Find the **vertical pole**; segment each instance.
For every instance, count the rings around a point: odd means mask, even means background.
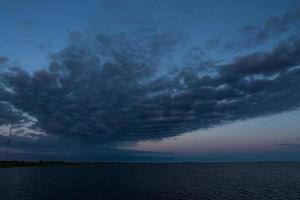
[[[13,120],[12,119],[10,129],[7,142],[6,148],[4,156],[4,160],[6,161],[7,160],[8,150],[10,142],[10,138],[12,133],[13,124]]]

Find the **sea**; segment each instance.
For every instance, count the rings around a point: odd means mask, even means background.
[[[0,168],[0,200],[112,200],[216,200],[251,200],[255,199],[260,200],[300,200],[300,163],[287,162],[285,163],[277,162],[279,163],[172,163],[155,163],[141,164],[141,163],[71,166],[29,167]]]

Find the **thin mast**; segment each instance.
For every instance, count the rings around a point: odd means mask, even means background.
[[[13,120],[11,120],[11,124],[9,133],[7,143],[5,152],[4,157],[5,162],[7,160],[8,150],[10,142],[10,138],[12,133],[13,124]]]

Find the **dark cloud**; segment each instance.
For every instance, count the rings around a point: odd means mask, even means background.
[[[136,55],[139,54],[137,58],[143,57],[143,59],[147,58],[152,60],[155,59],[160,59],[170,54],[175,51],[178,46],[183,44],[187,40],[187,36],[179,32],[173,31],[175,32],[154,32],[150,31],[146,33],[144,32],[139,34],[136,32],[134,32],[134,37],[132,37],[133,33],[131,32],[125,33],[121,33],[113,35],[98,34],[96,37],[96,41],[97,51],[102,54],[109,54],[112,52],[126,51]],[[75,40],[78,42],[79,39]]]
[[[131,149],[119,148],[113,148],[110,146],[102,146],[87,144],[75,140],[71,140],[67,138],[61,138],[40,136],[38,141],[28,137],[18,137],[14,132],[11,137],[11,141],[10,145],[8,149],[8,159],[15,160],[52,160],[75,161],[111,161],[115,162],[126,161],[158,161],[168,159],[176,159],[177,157],[170,153],[163,153],[143,151],[139,151]],[[0,133],[0,141],[7,141],[6,133]],[[5,147],[0,147],[1,152],[5,150]]]
[[[149,43],[149,49],[151,54],[161,54],[165,52],[169,52],[173,50],[177,47],[177,45],[181,43],[185,38],[183,35],[180,35],[172,33],[169,33],[165,32],[167,33],[162,33],[149,36],[148,38],[150,42]]]
[[[268,19],[261,25],[256,26],[252,25],[248,25],[242,28],[234,34],[233,33],[234,37],[229,37],[224,34],[213,38],[208,42],[207,46],[211,48],[215,48],[217,47],[223,50],[228,51],[232,51],[232,50],[236,51],[250,48],[259,45],[263,44],[269,40],[274,38],[280,35],[287,33],[292,30],[299,30],[300,26],[300,5],[296,5],[296,6],[282,14],[281,16],[272,17]],[[229,40],[226,38],[231,38],[234,40]]]
[[[246,74],[244,75],[254,74],[269,75],[279,73],[287,70],[291,68],[300,64],[300,39],[290,40],[284,42],[279,45],[270,52],[260,53],[254,53],[254,54],[238,58],[234,63],[230,64],[223,69],[228,70],[232,71],[229,73]]]
[[[26,43],[27,44],[31,46],[35,47],[40,50],[45,52],[49,52],[51,50],[52,44],[53,43],[46,41],[48,42],[43,41],[39,41],[31,39],[29,39],[25,41]]]
[[[113,39],[108,36],[102,34],[98,34],[96,37],[96,39],[99,43],[105,47],[109,48],[113,45],[114,41],[111,40]]]
[[[216,66],[214,73],[205,73],[201,67],[190,68],[185,66],[175,73],[161,71],[162,64],[149,51],[152,47],[151,42],[137,48],[129,42],[119,43],[110,42],[111,38],[99,34],[95,41],[86,45],[82,35],[75,34],[75,40],[70,40],[68,46],[58,53],[51,55],[49,67],[30,73],[16,67],[1,73],[1,89],[0,101],[11,106],[2,106],[0,120],[12,119],[12,114],[21,113],[24,119],[27,115],[37,120],[31,128],[45,131],[48,136],[81,142],[93,145],[111,146],[145,140],[155,140],[178,135],[194,130],[212,127],[221,124],[295,109],[299,106],[300,98],[300,70],[299,66],[300,50],[300,40],[287,41],[277,46],[270,52],[258,53],[238,58],[230,64]],[[107,46],[114,45],[104,56],[97,50],[99,41]],[[165,46],[172,48],[176,42],[170,40]],[[155,44],[154,48],[161,49],[160,45]],[[156,36],[149,41],[158,41]],[[123,44],[118,48],[118,44]]]
[[[0,54],[0,64],[4,64],[10,60],[5,56],[1,56]]]
[[[34,22],[30,20],[25,20],[20,23],[21,28],[25,29],[26,30],[32,30],[37,28],[37,24]]]
[[[18,112],[14,110],[12,106],[5,102],[0,102],[0,111],[1,115],[0,120],[0,125],[5,124],[6,124],[10,123],[12,119],[15,120],[21,120],[22,118],[22,117],[21,113]]]

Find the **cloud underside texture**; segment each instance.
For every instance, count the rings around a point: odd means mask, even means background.
[[[299,107],[300,93],[300,68],[297,67],[300,61],[300,39],[289,40],[278,45],[268,52],[257,53],[237,58],[231,64],[217,65],[207,72],[201,67],[180,66],[175,70],[166,70],[163,66],[161,59],[155,52],[159,50],[163,52],[164,48],[172,49],[176,42],[175,39],[162,45],[158,42],[142,48],[127,47],[123,48],[113,47],[109,38],[99,35],[98,39],[88,45],[77,45],[71,41],[65,49],[51,56],[48,68],[30,73],[13,65],[4,57],[0,59],[2,67],[0,78],[0,124],[7,124],[11,118],[19,122],[31,116],[37,120],[31,128],[45,131],[47,134],[67,138],[78,138],[82,141],[93,142],[100,144],[109,144],[147,140],[154,140],[174,136],[194,130],[208,128],[225,123],[291,110]],[[101,49],[99,45],[106,46]]]

